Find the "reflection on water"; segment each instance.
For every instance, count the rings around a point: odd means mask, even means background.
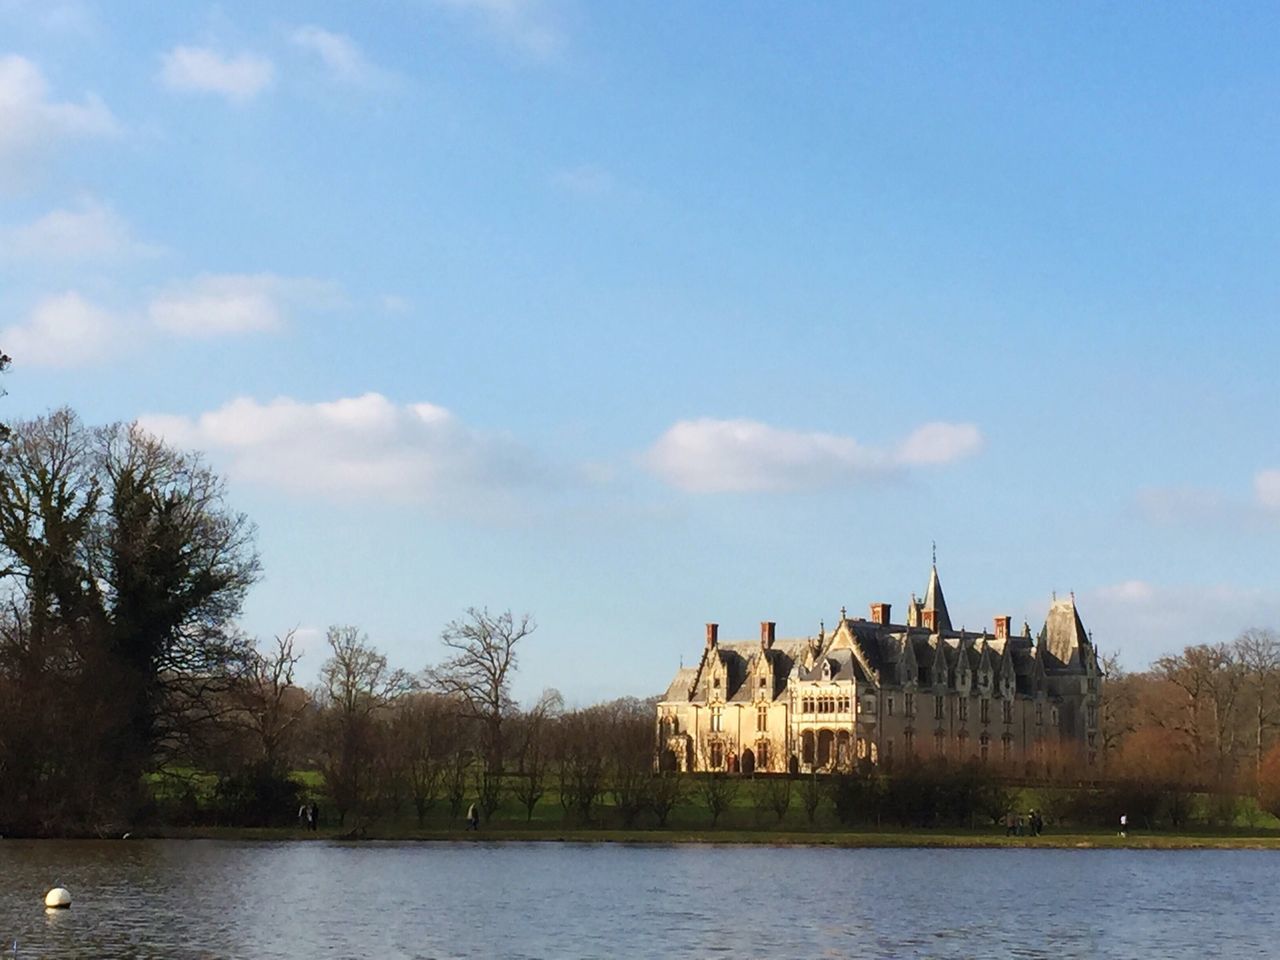
[[[238,843],[218,841],[0,842],[0,957],[18,940],[18,958],[601,957],[1014,957],[1023,958],[1269,956],[1279,930],[1269,902],[1280,878],[1280,854],[1250,851],[857,850],[758,847],[463,843],[445,844]],[[43,894],[59,884],[74,896],[71,910],[45,911]]]

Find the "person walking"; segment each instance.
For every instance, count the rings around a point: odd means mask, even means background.
[[[1123,838],[1127,837],[1127,814],[1121,814],[1119,819],[1120,829],[1119,836]]]
[[[479,813],[475,803],[471,803],[467,812],[467,831],[473,830],[478,831],[479,818]]]
[[[320,813],[320,810],[317,803],[313,800],[308,811],[308,817],[309,829],[313,832],[317,832]]]

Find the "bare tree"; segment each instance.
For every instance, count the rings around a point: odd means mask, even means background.
[[[391,722],[391,750],[397,761],[414,806],[418,826],[423,827],[427,814],[445,791],[451,753],[460,747],[463,735],[456,705],[446,698],[433,693],[420,691],[400,697],[396,703]]]
[[[567,813],[582,823],[590,822],[592,811],[604,788],[605,762],[599,734],[604,718],[600,707],[569,712],[560,717],[555,726],[555,756],[558,788],[561,803]]]
[[[1225,644],[1188,646],[1182,653],[1159,658],[1154,665],[1156,675],[1168,681],[1181,690],[1185,697],[1184,722],[1173,725],[1190,736],[1197,761],[1203,763],[1206,751],[1213,750],[1216,780],[1229,775],[1235,746],[1236,730],[1236,704],[1244,680],[1232,648]]]
[[[273,773],[283,770],[291,737],[311,701],[304,689],[295,685],[295,669],[302,656],[295,649],[296,630],[292,629],[274,638],[274,646],[264,651],[257,649],[248,657],[244,672],[233,690],[233,700],[237,709],[232,722],[250,735],[256,746],[256,760]]]
[[[550,689],[544,691],[536,705],[518,717],[518,740],[517,777],[513,792],[516,798],[526,810],[526,818],[531,822],[534,809],[545,793],[548,762],[552,751],[548,727],[563,710],[563,699],[558,691]]]
[[[452,653],[445,661],[428,671],[428,679],[435,689],[457,701],[464,715],[480,725],[482,767],[478,774],[477,786],[484,815],[489,818],[497,806],[505,759],[504,722],[514,709],[510,694],[510,678],[516,668],[518,644],[537,628],[528,613],[516,619],[509,610],[493,616],[487,608],[468,608],[462,619],[452,621],[442,630],[441,641]]]
[[[1275,725],[1280,713],[1280,638],[1274,630],[1252,628],[1243,632],[1233,643],[1234,651],[1253,701],[1253,730],[1255,759],[1254,778],[1261,772],[1264,754],[1264,740],[1266,732]]]
[[[412,683],[406,672],[389,668],[385,656],[372,647],[356,626],[330,626],[326,638],[332,654],[321,668],[321,681],[318,698],[328,721],[322,761],[322,771],[337,811],[340,825],[345,826],[348,814],[355,814],[354,832],[362,829],[372,817],[377,793],[379,732],[378,723],[380,716],[396,697],[409,689]]]
[[[631,698],[622,698],[604,706],[606,725],[601,733],[606,749],[606,766],[609,791],[624,826],[630,828],[648,805],[648,795],[654,775],[656,756],[656,746],[653,721],[654,708],[651,703]]]

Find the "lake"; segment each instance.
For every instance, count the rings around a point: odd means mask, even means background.
[[[887,850],[705,845],[638,846],[541,843],[374,843],[183,841],[2,841],[0,845],[0,957],[39,958],[409,958],[850,957],[1183,958],[1272,956],[1280,933],[1272,899],[1280,886],[1280,854],[1262,851]],[[56,884],[69,888],[75,901],[69,911],[45,911],[43,894]]]

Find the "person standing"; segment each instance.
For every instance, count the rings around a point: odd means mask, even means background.
[[[479,815],[478,810],[475,803],[471,803],[467,812],[467,831],[473,830],[478,831]]]
[[[313,799],[308,812],[309,827],[312,832],[318,831],[318,826],[320,811],[317,803]]]
[[[1119,820],[1120,826],[1119,836],[1123,838],[1127,837],[1127,815],[1122,813]]]

